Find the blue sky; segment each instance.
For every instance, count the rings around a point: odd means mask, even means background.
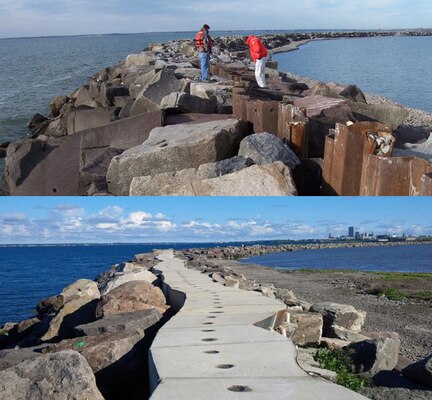
[[[429,0],[276,0],[270,2],[251,0],[224,0],[209,2],[194,0],[161,0],[155,1],[139,0],[0,0],[0,37],[13,37],[30,36],[140,32],[165,31],[193,31],[206,22],[215,30],[300,29],[315,29],[350,28],[359,29],[431,27],[432,11]]]
[[[139,242],[238,241],[276,239],[326,238],[328,234],[345,235],[350,225],[363,232],[398,234],[432,235],[432,220],[428,216],[432,207],[432,198],[423,197],[377,198],[324,198],[279,197],[273,198],[184,198],[162,197],[158,198],[122,197],[71,197],[67,198],[49,197],[19,197],[15,198],[2,198],[0,204],[0,244],[19,243]]]

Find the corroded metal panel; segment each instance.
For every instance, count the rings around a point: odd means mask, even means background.
[[[426,160],[413,157],[393,157],[389,158],[377,156],[371,154],[364,165],[362,173],[362,187],[359,195],[380,196],[411,196],[420,195],[428,191],[430,183],[424,176],[432,173],[432,164]]]
[[[268,132],[273,134],[277,136],[278,132],[278,101],[252,100],[247,102],[247,120],[253,124],[253,129],[255,133]]]
[[[421,180],[421,184],[420,195],[423,196],[432,196],[432,172],[430,173],[429,173],[422,175]]]

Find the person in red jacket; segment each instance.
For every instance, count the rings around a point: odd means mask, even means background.
[[[209,76],[209,70],[210,56],[212,48],[213,43],[212,39],[209,34],[210,27],[206,23],[202,28],[196,35],[195,39],[196,43],[196,48],[198,52],[198,57],[200,62],[201,70],[201,81],[207,81]]]
[[[257,83],[260,87],[264,88],[266,84],[265,79],[265,69],[266,61],[268,54],[267,50],[263,43],[258,38],[251,34],[247,40],[248,47],[249,46],[252,59],[255,63],[255,74]]]

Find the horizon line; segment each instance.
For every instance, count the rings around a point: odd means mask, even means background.
[[[294,33],[303,32],[311,32],[326,31],[330,32],[341,31],[353,32],[358,31],[374,32],[407,31],[428,31],[432,30],[432,27],[427,28],[419,27],[414,28],[379,28],[375,29],[371,28],[359,28],[355,29],[349,28],[315,28],[311,29],[307,28],[289,29],[278,29],[280,28],[272,29],[227,29],[213,30],[213,32],[239,32],[262,31],[267,32],[277,31]],[[73,35],[62,34],[54,35],[32,36],[20,36],[0,37],[0,40],[17,39],[40,39],[53,38],[76,37],[102,36],[125,35],[157,34],[176,33],[186,33],[195,32],[194,30],[176,31],[158,31],[136,32],[129,32],[93,33],[71,34]]]

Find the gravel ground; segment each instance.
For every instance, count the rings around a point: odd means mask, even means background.
[[[352,305],[356,308],[367,312],[367,316],[364,331],[374,332],[381,331],[393,331],[398,332],[401,338],[401,354],[414,361],[424,358],[432,353],[432,302],[417,300],[396,301],[364,293],[366,289],[372,287],[377,280],[377,275],[359,272],[327,272],[313,273],[297,271],[281,271],[252,264],[243,264],[235,261],[221,260],[219,264],[232,268],[234,272],[243,273],[247,279],[264,284],[272,284],[276,287],[291,289],[299,299],[312,303],[327,301]],[[396,372],[384,372],[374,378],[375,386],[363,389],[362,394],[373,400],[432,400],[432,389],[410,383]],[[422,282],[421,289],[432,289],[432,283]]]

